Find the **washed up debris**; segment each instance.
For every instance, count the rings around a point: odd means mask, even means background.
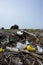
[[[19,35],[22,35],[24,33],[20,31],[17,31],[18,36]]]
[[[17,33],[15,34],[13,33],[13,34],[11,34],[11,36],[8,35],[8,37],[1,41],[0,41],[0,65],[43,65],[43,41],[41,39],[39,39],[35,36],[35,34],[32,33],[28,33],[28,32],[24,31],[21,32],[21,31],[17,31]],[[41,43],[39,44],[40,40],[41,40]],[[26,33],[26,35],[22,33]],[[10,40],[9,40],[9,37],[10,37]],[[14,41],[13,43],[12,41]],[[5,50],[3,51],[3,49]],[[43,37],[42,38],[43,39]],[[41,37],[40,38],[41,38]],[[7,41],[7,42],[6,42]],[[37,45],[38,44],[38,45]],[[1,53],[2,52],[2,53]]]
[[[6,49],[10,51],[18,52],[18,49],[16,48],[14,48],[6,46]]]
[[[36,49],[30,45],[27,45],[27,50],[32,51],[36,51]]]
[[[29,43],[27,39],[26,41],[26,45],[29,45],[30,43],[30,41]]]
[[[38,52],[43,52],[43,49],[39,46],[37,44],[37,48]]]
[[[2,50],[4,49],[0,48],[0,53],[4,51]]]
[[[16,48],[19,48],[17,49],[22,50],[26,48],[26,44],[21,44],[23,43],[18,42]]]

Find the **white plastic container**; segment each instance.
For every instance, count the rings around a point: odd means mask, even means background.
[[[16,48],[19,48],[17,49],[22,50],[26,48],[26,44],[21,44],[23,43],[18,42]]]

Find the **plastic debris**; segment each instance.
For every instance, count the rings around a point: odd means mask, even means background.
[[[17,49],[22,50],[26,48],[26,44],[21,44],[23,43],[18,42],[16,48],[19,48]]]
[[[43,49],[39,46],[37,46],[38,53],[39,52],[43,52]]]
[[[18,36],[19,35],[20,35],[24,34],[20,31],[17,31]]]
[[[13,48],[6,46],[6,49],[10,51],[13,51],[18,52],[18,49],[17,48]]]
[[[27,39],[26,41],[26,45],[29,45],[30,43],[30,41],[29,43]]]
[[[29,45],[27,45],[27,50],[31,51],[35,51],[37,50],[33,47]]]
[[[2,50],[4,49],[0,48],[0,53],[4,51]]]

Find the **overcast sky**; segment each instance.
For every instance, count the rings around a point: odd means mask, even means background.
[[[0,0],[0,27],[11,28],[9,27],[15,24],[19,25],[20,28],[38,28],[43,29],[43,0]]]

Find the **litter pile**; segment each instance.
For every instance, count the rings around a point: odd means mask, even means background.
[[[35,35],[35,34],[24,31],[17,31],[16,33],[3,35],[1,33],[0,38],[0,65],[43,65],[43,40],[41,40],[43,37],[42,37],[39,35]]]

